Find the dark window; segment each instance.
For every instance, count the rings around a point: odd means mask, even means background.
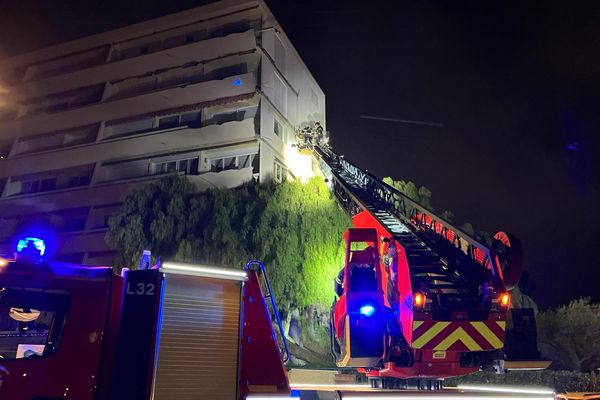
[[[195,128],[200,127],[200,111],[195,111],[191,112],[185,113],[181,115],[181,125],[187,125],[188,127]]]
[[[235,169],[237,168],[236,161],[236,157],[229,157],[224,159],[224,169],[227,170]]]
[[[174,115],[176,116],[170,116],[161,118],[159,121],[159,130],[163,129],[167,129],[179,126],[179,115]]]
[[[12,146],[13,145],[13,141],[11,140],[7,141],[1,141],[0,144],[0,159],[2,159],[8,157],[9,154]]]
[[[21,192],[22,194],[33,193],[37,193],[39,190],[39,184],[40,182],[36,180],[37,181],[26,181],[21,183]]]
[[[49,290],[41,291],[34,289],[4,286],[0,282],[0,357],[4,361],[23,358],[37,358],[46,356],[53,353],[58,347],[67,315],[71,296],[68,292],[54,289],[49,294]]]
[[[276,119],[274,119],[274,134],[280,137],[282,136],[283,130],[283,129],[280,122]]]
[[[181,172],[188,173],[188,160],[181,160],[180,162],[179,160],[178,171]]]
[[[69,181],[68,187],[76,187],[88,185],[90,181],[90,177],[87,175],[84,176],[79,176],[71,177]]]
[[[86,217],[84,216],[80,216],[82,217],[78,217],[70,218],[66,219],[64,224],[63,231],[66,232],[82,231],[85,227]]]
[[[219,172],[223,170],[223,159],[218,159],[216,160],[212,160],[211,163],[211,172]]]
[[[49,179],[44,179],[41,181],[40,190],[41,191],[50,191],[55,189],[56,187],[56,178],[47,178]]]

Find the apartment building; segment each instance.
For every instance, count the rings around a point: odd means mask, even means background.
[[[305,178],[312,174],[311,160],[293,147],[295,129],[313,121],[325,122],[325,96],[263,0],[224,0],[175,14],[49,47],[0,61],[0,83],[4,100],[0,105],[0,254],[11,254],[11,239],[20,228],[36,223],[50,224],[59,234],[60,250],[56,258],[63,261],[99,265],[112,263],[115,254],[108,249],[104,241],[109,216],[118,209],[121,199],[130,191],[169,174],[185,175],[199,191],[214,187],[235,187],[250,180],[283,179],[287,176]]]

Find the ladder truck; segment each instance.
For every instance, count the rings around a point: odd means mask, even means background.
[[[297,146],[300,152],[314,157],[339,204],[352,219],[353,227],[345,233],[346,251],[345,263],[335,282],[335,300],[331,308],[330,329],[332,353],[339,368],[364,373],[374,388],[439,389],[443,378],[464,375],[483,369],[494,369],[501,374],[509,364],[505,356],[521,361],[539,359],[536,344],[534,310],[510,310],[510,289],[517,285],[522,269],[522,251],[520,241],[508,232],[496,232],[491,248],[487,246],[368,172],[356,166],[331,149],[327,135],[318,122],[297,132]],[[512,311],[514,329],[507,330],[507,323]],[[541,364],[526,362],[529,367],[540,368]],[[512,350],[504,344],[515,344]]]

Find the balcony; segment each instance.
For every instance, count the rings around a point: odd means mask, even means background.
[[[242,120],[210,125],[198,128],[187,128],[188,125],[151,132],[140,133],[74,147],[69,149],[60,150],[60,155],[55,151],[5,159],[0,161],[0,178],[26,173],[30,174],[43,172],[49,169],[54,170],[68,168],[86,163],[95,163],[109,159],[114,160],[134,158],[143,154],[156,154],[166,151],[180,151],[192,148],[198,149],[210,146],[219,146],[253,140],[256,136],[253,117]]]
[[[36,174],[25,174],[12,177],[10,181],[6,183],[3,193],[3,197],[20,196],[35,195],[39,193],[82,187],[89,185],[92,175],[93,165],[84,165],[72,168],[59,170],[53,170]],[[49,168],[46,164],[45,169]]]
[[[117,120],[147,113],[158,112],[162,110],[248,94],[256,91],[256,81],[253,72],[241,75],[233,76],[219,80],[215,80],[148,93],[133,97],[104,102],[58,113],[37,115],[27,118],[0,123],[0,129],[5,139],[40,134],[46,132],[50,129],[68,129],[93,124],[106,119]]]
[[[98,82],[104,82],[113,81],[144,74],[150,71],[156,71],[176,65],[182,65],[189,61],[202,62],[252,50],[256,47],[256,41],[253,29],[242,33],[234,33],[223,37],[219,37],[166,49],[156,52],[92,67],[36,81],[31,83],[27,82],[20,86],[18,91],[26,97],[38,96],[76,88]]]
[[[75,208],[79,207],[112,204],[133,190],[140,188],[146,184],[158,178],[159,177],[151,177],[144,180],[136,181],[120,182],[115,184],[86,187],[73,188],[69,190],[61,190],[39,193],[34,196],[29,196],[7,197],[0,199],[0,214],[5,218],[9,218],[36,213],[46,213],[67,208]]]

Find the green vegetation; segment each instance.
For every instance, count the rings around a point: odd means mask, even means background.
[[[600,368],[600,304],[591,303],[589,298],[585,298],[571,301],[568,305],[561,306],[554,310],[549,310],[537,313],[536,319],[538,330],[538,346],[543,355],[547,358],[553,360],[553,367],[567,369],[572,371],[587,372]]]
[[[344,250],[342,240],[343,233],[350,225],[350,220],[338,206],[321,179],[315,177],[307,183],[285,182],[279,185],[265,185],[249,184],[237,189],[215,189],[196,194],[193,187],[185,178],[168,177],[134,192],[126,197],[120,211],[109,219],[109,230],[106,236],[107,243],[119,253],[119,266],[135,267],[142,249],[152,249],[153,255],[164,259],[241,267],[250,259],[261,259],[267,268],[276,298],[284,311],[294,307],[302,308],[312,305],[328,307],[332,299],[332,281],[343,262]]]
[[[305,184],[294,182],[260,185],[252,183],[237,189],[215,189],[202,193],[196,193],[192,184],[184,178],[168,177],[127,195],[119,212],[110,218],[106,242],[119,253],[118,266],[136,267],[142,249],[151,249],[154,255],[164,259],[241,267],[250,259],[261,259],[267,268],[276,298],[285,315],[298,308],[306,347],[298,352],[312,352],[314,357],[327,354],[328,340],[327,327],[328,311],[333,296],[332,282],[343,262],[344,249],[342,235],[352,222],[339,207],[321,179],[314,178]],[[545,357],[553,361],[553,368],[579,371],[579,374],[562,371],[515,373],[500,377],[483,373],[470,376],[467,381],[494,383],[538,383],[543,386],[556,380],[556,388],[581,389],[597,387],[598,383],[588,372],[600,367],[600,304],[590,304],[590,299],[580,299],[554,310],[539,312],[537,316],[539,347]],[[431,192],[422,186],[419,190],[412,182],[395,181],[386,177],[387,182],[417,201],[431,208]],[[514,305],[536,308],[535,303],[516,289],[513,293]]]

